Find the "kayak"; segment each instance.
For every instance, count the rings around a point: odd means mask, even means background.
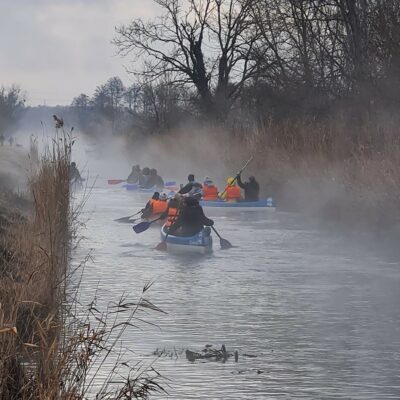
[[[234,202],[227,202],[222,200],[208,201],[203,200],[199,202],[202,207],[208,207],[229,209],[233,209],[237,211],[250,211],[254,210],[256,211],[262,209],[266,209],[275,210],[275,205],[271,197],[267,199],[254,202],[248,202],[244,201]]]
[[[167,251],[171,253],[180,254],[194,253],[201,254],[206,254],[212,252],[212,242],[211,229],[207,227],[197,234],[193,236],[187,237],[178,236],[170,235],[166,238],[166,229],[165,224],[161,229],[161,240],[166,241],[167,247]]]

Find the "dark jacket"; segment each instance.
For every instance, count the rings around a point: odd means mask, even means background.
[[[194,181],[188,183],[183,187],[180,189],[178,193],[181,194],[186,194],[192,191],[194,191],[194,189],[201,189],[202,187],[203,186],[199,183]],[[201,194],[200,197],[201,199]]]
[[[244,191],[244,201],[254,202],[259,200],[259,190],[260,190],[258,182],[254,180],[246,182],[242,182],[240,175],[238,175],[237,178],[237,182],[240,188],[241,187]]]
[[[206,226],[211,226],[215,223],[213,221],[205,216],[202,208],[199,204],[197,200],[192,199],[188,199],[186,205],[182,208],[178,218],[176,222],[171,226],[170,231],[171,234],[179,236],[192,236],[196,234],[202,230]]]
[[[128,177],[127,179],[127,183],[132,184],[133,184],[137,183],[139,179],[140,173],[139,171],[132,171]]]

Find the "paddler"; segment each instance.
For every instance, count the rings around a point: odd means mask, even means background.
[[[82,179],[78,169],[75,162],[71,162],[69,170],[69,175],[70,183],[82,183]]]
[[[202,185],[199,183],[195,181],[195,177],[193,174],[189,174],[188,177],[188,183],[180,189],[178,193],[187,197],[192,197],[197,199],[201,199],[202,195]]]
[[[140,166],[138,165],[134,165],[136,166],[133,166],[130,174],[127,179],[127,183],[132,184],[138,183],[141,172]]]
[[[181,203],[184,199],[178,194],[176,194],[173,198],[169,200],[167,210],[161,215],[161,219],[167,219],[165,224],[168,228],[169,227],[177,220],[180,208],[181,208]]]
[[[249,181],[245,182],[242,181],[241,176],[239,173],[236,177],[238,185],[244,190],[244,201],[253,202],[259,201],[259,193],[260,189],[259,184],[256,180],[254,176],[249,176]]]
[[[233,202],[240,201],[241,197],[241,193],[240,189],[236,184],[236,178],[230,177],[228,178],[227,179],[227,185],[224,190],[223,195],[222,193],[221,198],[228,202]]]
[[[152,197],[147,203],[145,207],[142,211],[142,218],[146,219],[149,218],[161,215],[162,214],[167,210],[168,206],[167,197],[164,193],[160,195],[160,193],[159,192],[155,192]]]
[[[214,184],[211,178],[207,177],[205,177],[203,184],[203,200],[206,201],[214,201],[218,199],[218,189]]]
[[[195,235],[204,229],[204,226],[214,226],[214,221],[206,217],[202,208],[199,203],[197,199],[190,197],[185,197],[183,206],[181,209],[177,219],[171,226],[169,231],[171,235],[180,236],[186,236],[186,237]]]
[[[151,188],[155,187],[162,190],[164,187],[164,182],[162,178],[158,174],[157,170],[155,169],[150,169],[149,174],[149,178],[147,184],[143,187],[147,188]]]

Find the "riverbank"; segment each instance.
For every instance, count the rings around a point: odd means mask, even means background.
[[[70,147],[65,141],[45,156],[36,167],[36,171],[27,178],[29,159],[17,149],[2,148],[1,232],[0,285],[0,397],[6,399],[44,399],[57,398],[59,391],[60,374],[59,357],[63,324],[62,305],[65,299],[65,276],[67,271],[69,246],[69,162]]]

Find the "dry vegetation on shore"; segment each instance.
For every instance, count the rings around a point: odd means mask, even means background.
[[[132,369],[127,362],[118,358],[111,370],[106,372],[107,378],[102,378],[100,387],[95,377],[99,373],[104,374],[103,368],[106,361],[113,354],[122,334],[127,327],[134,326],[135,314],[142,309],[159,310],[143,298],[148,286],[143,289],[142,297],[135,302],[124,299],[104,310],[98,310],[94,302],[88,310],[79,304],[79,281],[70,270],[70,245],[76,213],[70,209],[69,167],[71,144],[65,137],[54,142],[51,150],[43,157],[29,182],[31,207],[22,214],[16,203],[17,199],[24,204],[28,202],[15,194],[9,194],[1,224],[0,243],[0,400],[47,400],[54,399],[75,400],[87,398],[106,399],[131,399],[148,398],[150,392],[163,390],[158,383],[160,376],[153,370],[137,364]],[[123,310],[124,318],[118,318]],[[119,381],[115,382],[116,374]]]

